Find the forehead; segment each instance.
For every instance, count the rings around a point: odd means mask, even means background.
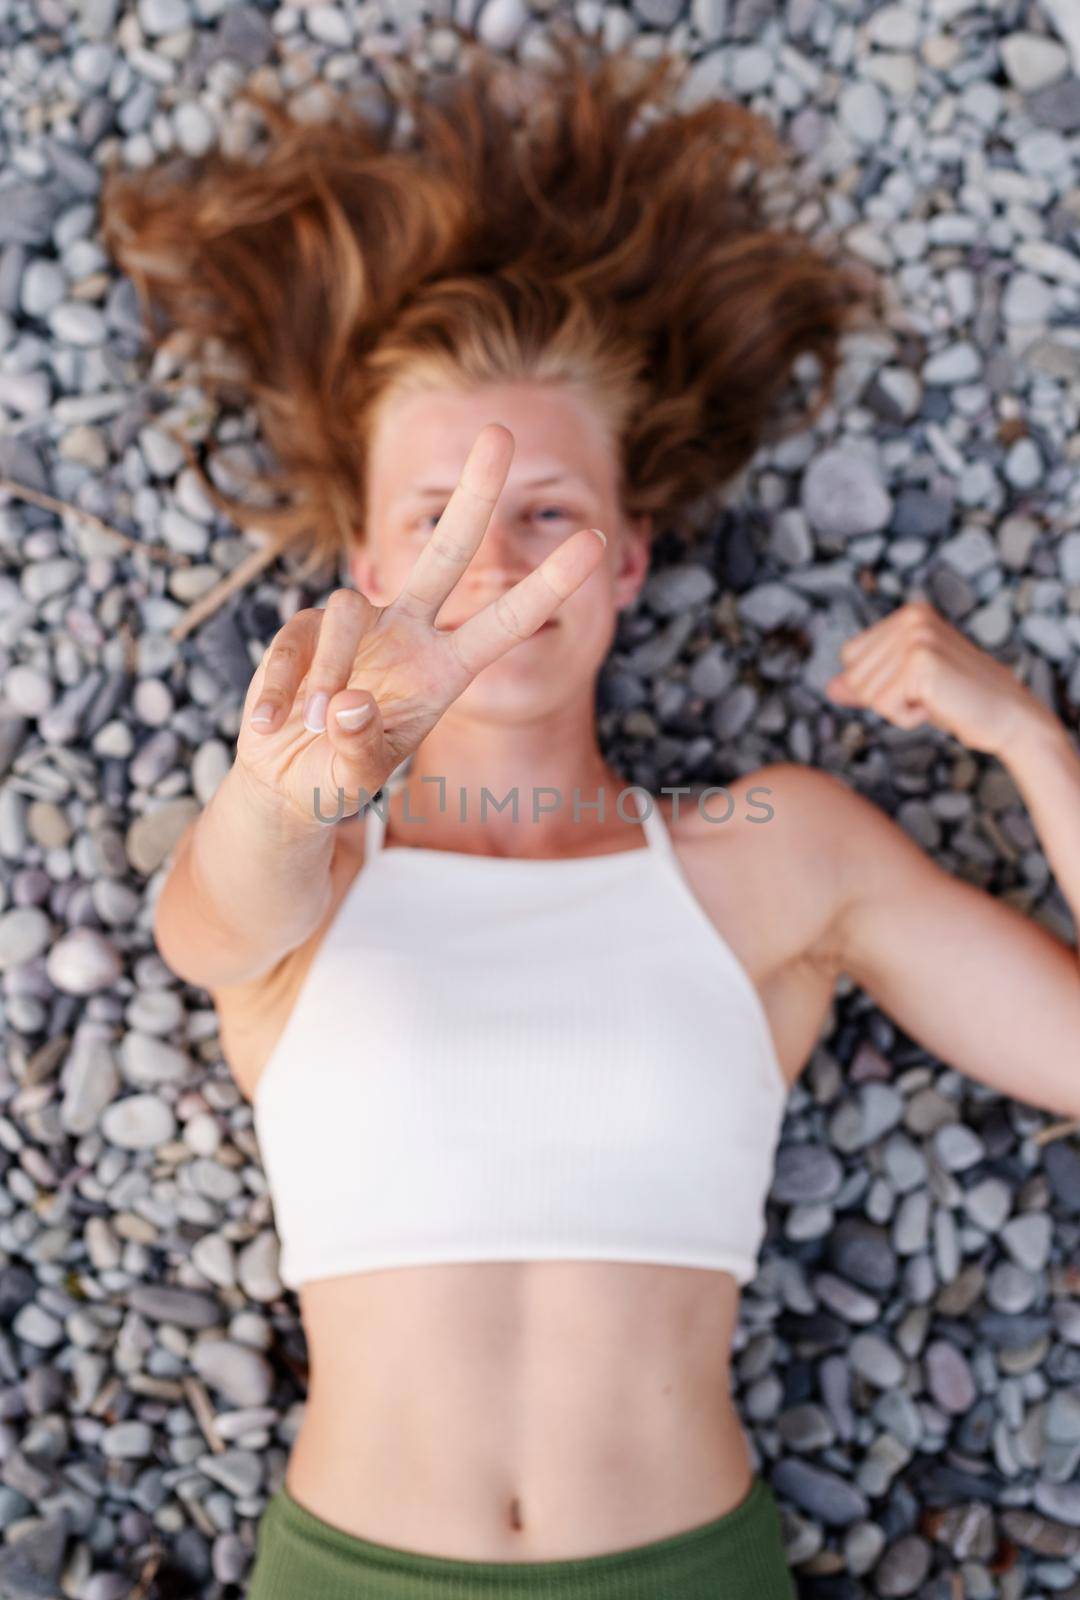
[[[428,488],[448,492],[453,489],[478,432],[488,422],[502,423],[514,436],[514,450],[505,487],[513,487],[558,474],[576,478],[600,492],[612,491],[616,482],[617,462],[613,440],[598,409],[569,386],[522,383],[486,387],[471,392],[433,391],[391,396],[380,410],[371,441],[369,468],[371,493],[384,502]]]

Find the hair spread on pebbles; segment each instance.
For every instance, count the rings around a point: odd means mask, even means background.
[[[138,294],[146,337],[181,334],[211,400],[249,399],[271,459],[255,503],[208,480],[189,441],[183,448],[214,502],[241,527],[254,527],[278,549],[305,554],[304,576],[341,556],[365,534],[367,445],[378,406],[393,391],[529,380],[573,385],[602,410],[619,448],[621,497],[626,516],[652,513],[679,534],[705,497],[729,484],[761,445],[808,427],[831,400],[845,331],[881,318],[883,287],[871,269],[772,216],[763,169],[781,169],[789,154],[767,119],[727,100],[678,111],[670,102],[686,64],[669,55],[648,63],[553,27],[551,59],[539,68],[492,54],[467,35],[458,71],[428,75],[395,61],[399,118],[369,119],[339,91],[329,95],[330,115],[301,121],[254,86],[239,93],[266,121],[266,149],[233,157],[219,149],[130,172],[109,168],[102,190],[103,239]],[[807,356],[819,386],[781,407],[804,374]]]

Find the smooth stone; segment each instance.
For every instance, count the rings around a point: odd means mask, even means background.
[[[66,1131],[75,1135],[88,1134],[97,1124],[102,1114],[119,1090],[120,1078],[109,1041],[80,1030],[76,1036],[65,1067],[65,1093],[60,1109],[60,1121]]]
[[[38,1348],[46,1349],[51,1348],[62,1342],[64,1335],[63,1324],[35,1303],[31,1302],[21,1308],[12,1321],[12,1330],[17,1337]]]
[[[849,1357],[855,1370],[880,1389],[887,1389],[902,1383],[907,1365],[890,1344],[884,1339],[872,1333],[864,1332],[856,1335],[849,1346]]]
[[[53,934],[53,922],[40,907],[29,906],[8,911],[0,919],[0,971],[7,971],[34,960],[48,948]]]
[[[959,1414],[968,1410],[975,1401],[977,1392],[970,1366],[962,1353],[947,1340],[939,1339],[930,1341],[923,1354],[923,1359],[928,1389],[938,1407],[951,1414]]]
[[[1015,87],[1025,94],[1038,90],[1063,78],[1069,72],[1069,57],[1063,46],[1055,40],[1029,32],[1021,31],[1008,35],[999,41],[998,48],[1002,64],[1008,77]]]
[[[50,708],[56,697],[55,685],[47,675],[27,665],[18,664],[9,669],[4,680],[4,696],[10,706],[22,716],[37,717]]]
[[[261,1233],[239,1252],[237,1262],[237,1276],[242,1289],[250,1298],[259,1302],[268,1302],[278,1299],[284,1292],[278,1269],[280,1245],[276,1234],[268,1230]]]
[[[0,1549],[0,1592],[6,1600],[53,1600],[60,1592],[60,1583],[68,1534],[68,1514],[62,1510],[59,1514],[31,1520],[9,1535],[6,1543]]]
[[[820,1202],[834,1197],[839,1190],[843,1179],[843,1166],[834,1152],[815,1141],[780,1145],[777,1153],[770,1193],[771,1198],[783,1204],[800,1204]]]
[[[833,448],[820,453],[811,462],[804,473],[801,486],[801,504],[810,524],[818,531],[848,538],[882,529],[889,523],[893,503],[875,468],[862,456],[844,448]]]
[[[650,576],[643,587],[642,598],[651,610],[661,617],[675,616],[686,610],[704,604],[716,594],[717,580],[707,568],[694,564],[683,564],[666,568]]]
[[[962,1123],[949,1123],[937,1129],[932,1138],[932,1147],[937,1158],[948,1171],[963,1171],[985,1159],[986,1150],[982,1140],[976,1132]]]
[[[128,860],[136,872],[148,876],[160,866],[179,840],[189,822],[199,815],[202,808],[196,799],[186,796],[165,803],[137,817],[128,828],[125,843]]]
[[[124,971],[122,958],[110,940],[98,930],[88,927],[77,927],[64,934],[52,947],[46,961],[48,976],[55,986],[63,992],[75,995],[87,995],[112,986]]]
[[[189,1076],[192,1066],[190,1054],[150,1034],[131,1029],[125,1035],[120,1045],[120,1065],[125,1078],[130,1082],[142,1087],[151,1088],[163,1083],[181,1083]]]
[[[776,1463],[772,1469],[771,1486],[776,1494],[790,1499],[816,1520],[831,1525],[847,1526],[869,1515],[869,1500],[854,1484],[828,1469],[792,1458],[785,1458]]]
[[[198,1468],[215,1481],[223,1485],[233,1496],[243,1499],[251,1498],[259,1489],[263,1476],[263,1463],[260,1457],[252,1451],[237,1449],[228,1449],[219,1455],[203,1455],[197,1458]]]
[[[982,354],[971,342],[961,341],[951,345],[929,358],[922,367],[922,378],[926,385],[949,386],[970,383],[982,373]]]
[[[1049,1260],[1053,1236],[1053,1219],[1047,1212],[1031,1212],[1012,1217],[1000,1230],[999,1237],[1017,1264],[1030,1272],[1040,1272],[1045,1268]]]
[[[273,1370],[264,1356],[257,1351],[225,1339],[203,1339],[193,1345],[190,1358],[193,1369],[208,1386],[222,1394],[230,1404],[242,1407],[264,1406],[271,1396],[273,1385]]]
[[[100,1447],[106,1458],[119,1459],[144,1459],[152,1453],[154,1442],[154,1432],[148,1424],[140,1421],[124,1421],[107,1428],[101,1438]]]
[[[891,1600],[919,1593],[929,1572],[932,1561],[932,1549],[928,1541],[915,1533],[902,1536],[889,1545],[874,1570],[874,1593]]]
[[[176,1124],[172,1109],[162,1100],[153,1094],[145,1093],[126,1096],[110,1104],[103,1113],[101,1120],[101,1131],[107,1141],[121,1149],[139,1150],[152,1148],[171,1139],[176,1131]]]
[[[216,1300],[195,1291],[159,1284],[134,1284],[127,1292],[127,1300],[130,1308],[152,1321],[171,1323],[183,1328],[201,1329],[214,1326],[221,1322],[221,1312]]]

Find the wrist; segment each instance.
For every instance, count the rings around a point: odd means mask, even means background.
[[[314,806],[305,814],[300,812],[288,797],[276,791],[237,759],[218,790],[231,819],[239,819],[241,826],[254,826],[271,842],[295,847],[316,840],[326,843],[334,831],[329,820],[320,820]]]
[[[1033,757],[1043,758],[1077,754],[1076,742],[1063,722],[1036,697],[1032,696],[1032,702],[1023,707],[1010,725],[996,753],[1001,761],[1007,766],[1025,763]]]

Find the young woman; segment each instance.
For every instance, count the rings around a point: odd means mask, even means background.
[[[740,1288],[753,1276],[785,1099],[818,1041],[839,973],[851,973],[929,1051],[1003,1092],[1070,1115],[1079,1111],[1080,972],[1075,951],[1019,912],[943,872],[886,816],[831,775],[781,761],[719,790],[654,797],[625,784],[598,748],[595,687],[621,612],[640,594],[658,518],[727,482],[755,450],[797,356],[816,353],[831,381],[838,337],[867,294],[866,283],[765,223],[735,179],[740,156],[771,148],[763,126],[730,105],[647,121],[663,72],[628,90],[611,59],[593,74],[570,49],[522,128],[482,60],[443,106],[412,100],[419,141],[406,153],[370,130],[291,125],[270,107],[279,140],[262,168],[215,158],[173,190],[146,175],[111,186],[107,219],[116,254],[177,323],[239,355],[296,503],[278,515],[282,536],[346,558],[349,582],[284,622],[263,654],[245,699],[234,767],[178,847],[156,909],[156,934],[166,961],[217,1000],[227,1061],[254,1109],[283,1246],[283,1280],[298,1291],[310,1357],[310,1393],[286,1475],[261,1524],[250,1600],[561,1596],[565,1600],[777,1600],[794,1594],[776,1502],[755,1463],[728,1390]],[[927,720],[1005,761],[1023,791],[1068,904],[1080,913],[1080,764],[1063,726],[1004,668],[919,602],[903,606],[846,646],[833,697],[910,727]]]

